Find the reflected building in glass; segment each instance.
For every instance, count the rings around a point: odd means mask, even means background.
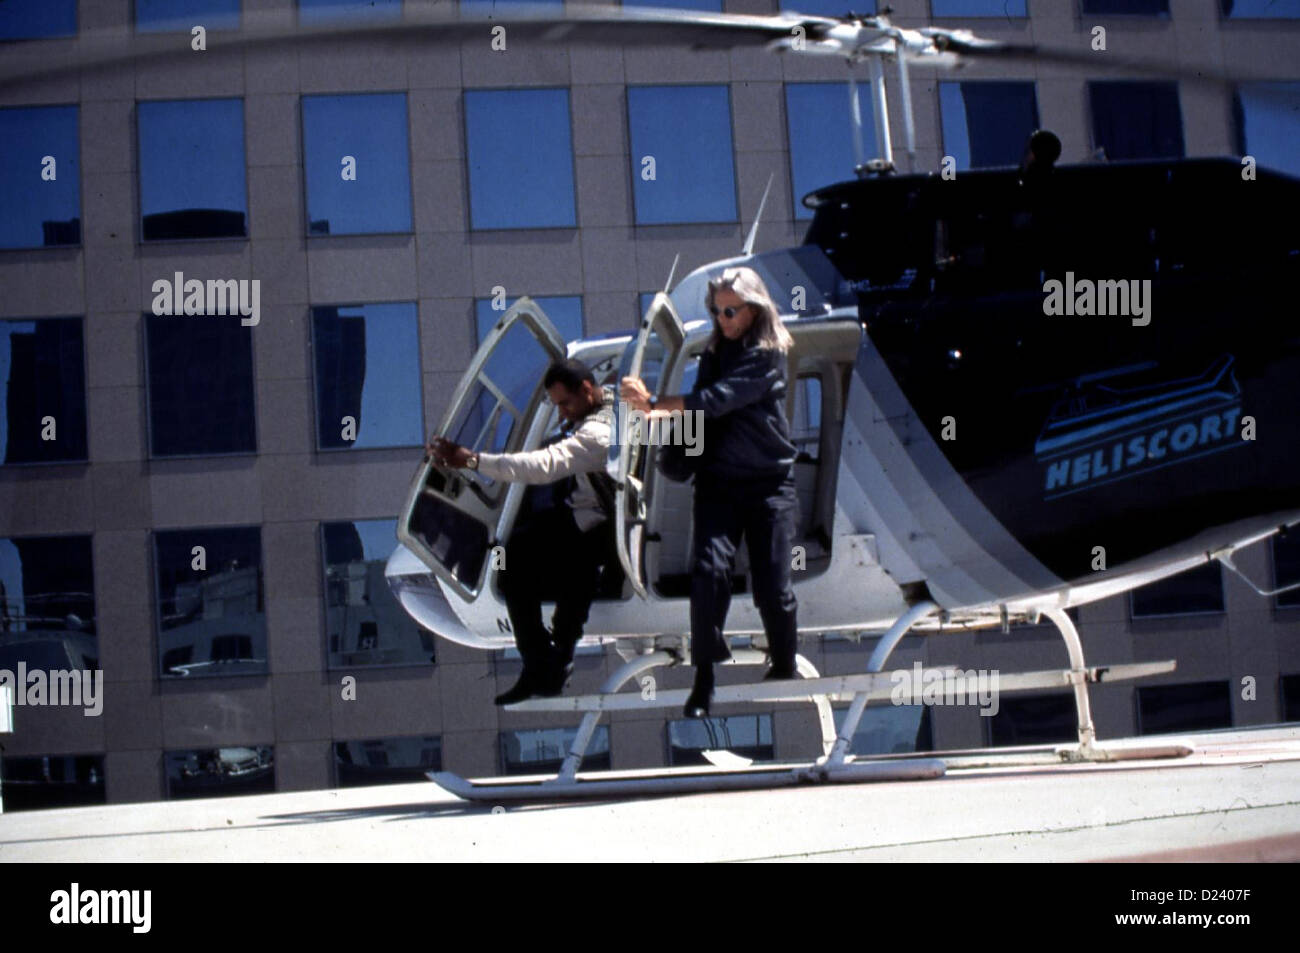
[[[104,672],[103,717],[23,705],[0,753],[0,793],[6,810],[419,782],[433,769],[474,777],[558,769],[578,719],[499,710],[491,700],[519,676],[517,655],[458,646],[413,623],[384,581],[397,516],[421,457],[479,343],[521,295],[538,301],[565,340],[632,332],[680,253],[676,276],[738,252],[771,177],[757,251],[799,246],[808,226],[807,191],[851,177],[854,154],[842,62],[680,49],[514,50],[365,41],[352,34],[303,52],[247,51],[233,70],[162,63],[6,93],[0,121],[0,668]],[[1076,7],[1116,34],[1132,28],[1190,70],[1198,50],[1215,49],[1217,67],[1268,79],[1213,91],[1155,76],[1123,79],[1062,65],[1047,79],[1021,67],[969,76],[913,70],[919,170],[935,170],[950,156],[959,173],[1016,164],[1035,125],[1060,134],[1066,162],[1231,154],[1300,176],[1300,1],[1080,2]],[[1101,684],[1090,695],[1102,738],[1300,719],[1300,589],[1264,601],[1212,567],[1082,608],[1076,624],[1094,663],[1178,658],[1178,672],[1141,684]],[[756,759],[798,760],[818,753],[820,736],[811,706],[770,706],[688,724],[672,709],[618,712],[601,723],[583,769],[695,764],[719,746]],[[1007,695],[991,719],[971,707],[869,707],[852,744],[861,755],[1069,740],[1074,710],[1066,693]],[[235,0],[145,0],[97,5],[95,24],[79,23],[77,0],[6,0],[0,4],[0,46],[106,28],[179,39],[200,21],[215,35],[248,21],[256,5]],[[964,27],[995,37],[1067,48],[1079,42],[1079,20],[1039,0],[890,0],[899,23]],[[503,447],[548,360],[534,341],[507,339],[470,405],[449,430],[486,447]],[[896,661],[1010,672],[1060,667],[1060,640],[1048,626],[904,642]],[[430,543],[473,581],[499,540],[451,512],[429,517]],[[302,25],[392,23],[402,0],[284,0]],[[796,381],[791,407],[801,463],[816,465],[831,391],[816,374]],[[1300,581],[1300,545],[1294,533],[1239,555],[1244,572],[1279,587]],[[805,639],[801,649],[827,675],[861,671],[873,641],[830,635]],[[683,9],[842,15],[844,0],[678,0]],[[260,321],[208,312],[209,282],[257,283]],[[182,277],[206,292],[191,313],[153,314],[154,282]],[[570,693],[594,692],[620,660],[602,650],[580,651]],[[883,250],[911,220],[878,208]],[[493,18],[506,0],[465,0],[461,10]],[[655,672],[660,690],[686,687],[689,669]],[[875,152],[870,97],[862,96],[867,155]],[[1229,688],[1255,677],[1255,701]],[[728,670],[723,679],[757,678],[758,669]],[[892,136],[905,172],[901,127]]]

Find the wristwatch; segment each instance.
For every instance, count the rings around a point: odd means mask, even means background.
[[[467,459],[465,466],[468,469],[473,470],[477,470],[479,466],[479,454],[474,451]]]

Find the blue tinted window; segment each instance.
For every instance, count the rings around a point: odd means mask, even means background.
[[[154,534],[156,587],[158,610],[160,675],[165,678],[260,674],[267,673],[267,634],[261,566],[261,543],[259,527],[233,527],[229,528],[159,531]]]
[[[1027,17],[1026,0],[931,0],[932,16],[938,17]]]
[[[1162,580],[1142,586],[1130,592],[1132,618],[1189,614],[1224,612],[1224,606],[1221,569],[1217,562],[1210,562]]]
[[[563,0],[460,0],[461,13],[481,15],[490,17],[498,11],[507,12],[521,4],[529,8],[554,7],[558,13],[563,7]]]
[[[544,728],[509,731],[500,733],[500,745],[503,774],[541,774],[558,772],[576,736],[576,728]],[[608,725],[598,725],[593,733],[580,766],[582,770],[607,770],[610,766],[610,746]]]
[[[1300,142],[1300,83],[1294,82],[1247,83],[1237,90],[1235,108],[1240,153],[1254,157],[1260,165],[1300,176],[1300,156],[1295,145]]]
[[[300,23],[311,24],[363,19],[401,19],[402,0],[298,0]]]
[[[1106,158],[1113,160],[1182,157],[1184,150],[1180,107],[1177,85],[1172,82],[1109,81],[1088,83],[1091,102],[1094,148],[1104,149]]]
[[[82,320],[76,317],[33,321],[0,321],[0,404],[0,446],[5,464],[75,461],[87,460],[86,395]]]
[[[479,229],[571,227],[576,224],[573,159],[568,91],[563,89],[533,89],[525,90],[466,90],[464,98],[472,228]]]
[[[168,799],[219,797],[275,792],[274,747],[250,745],[165,752]]]
[[[1168,14],[1169,10],[1168,0],[1081,0],[1081,9],[1084,14],[1114,14],[1155,15]]]
[[[958,170],[1002,166],[1018,166],[1023,158],[1030,135],[1039,126],[1034,84],[1030,82],[1004,81],[977,81],[973,82],[943,82],[939,84],[944,153],[953,156]]]
[[[405,737],[334,742],[337,787],[343,787],[426,781],[425,772],[442,770],[442,752],[441,739],[436,736]]]
[[[581,296],[552,296],[533,298],[566,342],[580,339],[585,336]],[[505,312],[494,309],[490,298],[476,301],[476,322],[477,340],[480,345],[488,333]],[[516,299],[507,299],[507,307],[513,305]]]
[[[35,248],[80,244],[80,211],[78,106],[0,108],[0,226],[0,248]]]
[[[356,234],[411,231],[411,202],[406,95],[402,93],[335,96],[306,96],[302,97],[304,158],[307,187],[308,230],[310,234]]]
[[[705,750],[724,749],[738,755],[757,760],[773,760],[775,756],[772,732],[772,716],[768,714],[754,714],[671,721],[668,725],[669,765],[710,764],[703,754]]]
[[[385,576],[386,563],[396,547],[396,521],[392,519],[326,522],[321,527],[325,575],[326,623],[329,668],[368,666],[429,664],[435,661],[435,636],[415,623],[393,595]]]
[[[154,240],[247,236],[247,199],[246,195],[243,102],[238,99],[138,102],[140,193],[143,239]]]
[[[649,86],[628,88],[628,115],[636,224],[707,222],[734,222],[737,218],[736,189],[732,147],[731,116],[727,86]],[[648,157],[653,157],[654,179],[648,179]]]
[[[313,307],[313,344],[315,357],[318,446],[322,449],[393,447],[424,445],[417,309],[413,302],[348,306]]]
[[[30,669],[93,671],[99,667],[92,561],[92,544],[90,535],[0,539],[0,607],[5,623],[0,629],[0,670],[15,672],[20,661]]]
[[[3,806],[5,811],[40,810],[103,804],[107,803],[105,784],[104,757],[100,755],[49,755],[32,757],[0,757],[0,776],[3,780]]]
[[[785,88],[790,149],[793,197],[796,218],[811,219],[813,212],[802,204],[803,196],[816,189],[853,178],[855,162],[850,92],[847,83],[788,83]],[[872,103],[868,86],[859,85],[859,100],[863,125],[862,135],[864,156],[868,159],[877,156]]]
[[[871,755],[934,750],[929,705],[889,705],[867,707],[855,731],[850,750],[854,755]],[[836,706],[837,720],[848,709]]]
[[[827,17],[845,17],[851,9],[855,14],[874,15],[877,11],[876,0],[780,0],[780,10]]]
[[[206,30],[223,29],[237,29],[240,24],[240,0],[135,0],[136,29],[141,32],[156,32],[182,30],[187,32],[197,25],[203,26]]]
[[[151,456],[155,457],[242,453],[256,451],[251,327],[241,325],[240,315],[157,315],[145,314]]]
[[[723,8],[722,0],[623,0],[622,5],[627,8],[644,7],[650,7],[722,12]]]
[[[77,0],[3,0],[0,4],[0,40],[8,40],[75,35],[77,31]]]
[[[1245,19],[1294,18],[1300,17],[1300,0],[1221,0],[1221,8],[1224,17]]]

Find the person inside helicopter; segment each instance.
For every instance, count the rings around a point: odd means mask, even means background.
[[[563,420],[562,431],[535,450],[500,454],[475,452],[439,436],[425,447],[440,466],[473,469],[493,479],[535,485],[511,533],[499,582],[524,667],[515,686],[495,698],[496,705],[510,704],[535,696],[559,695],[573,670],[572,658],[600,583],[602,571],[614,558],[613,518],[614,489],[605,467],[614,425],[614,394],[598,385],[593,374],[580,360],[566,359],[550,364],[542,383]],[[542,621],[541,602],[554,598],[555,607],[549,632]]]
[[[787,383],[787,352],[793,342],[761,277],[752,268],[732,267],[708,283],[705,304],[713,319],[714,331],[701,357],[696,383],[689,394],[653,400],[643,381],[629,377],[622,381],[621,396],[633,408],[662,416],[677,411],[702,412],[705,423],[703,447],[695,472],[694,539],[690,616],[694,685],[683,710],[687,718],[707,717],[714,688],[713,664],[731,656],[724,629],[731,598],[731,580],[741,536],[748,542],[754,597],[768,640],[772,666],[764,679],[787,679],[796,677],[797,602],[792,583],[792,553],[798,510],[794,476],[796,454],[784,408]]]

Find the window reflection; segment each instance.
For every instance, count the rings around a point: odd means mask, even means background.
[[[1008,81],[974,81],[970,82],[943,82],[939,83],[944,147],[946,155],[953,156],[957,170],[1003,166],[1018,166],[1023,158],[1029,137],[1039,124],[1034,84],[1030,82]]]
[[[261,540],[259,527],[159,531],[154,534],[161,678],[262,674],[267,672],[267,634],[261,564]]]
[[[91,536],[0,538],[0,669],[15,672],[20,661],[29,668],[47,671],[96,670],[99,664],[93,580]]]
[[[851,100],[846,82],[824,83],[787,83],[785,87],[792,182],[792,200],[796,219],[810,219],[814,212],[803,205],[803,196],[818,188],[853,178],[856,160],[851,119]],[[860,85],[859,100],[863,124],[862,139],[865,158],[877,156],[872,103],[868,90]]]
[[[874,755],[933,750],[933,744],[930,705],[906,705],[867,706],[852,739],[850,753],[858,755]],[[836,706],[836,721],[840,720],[847,706]]]
[[[36,248],[78,245],[81,241],[80,214],[80,167],[77,105],[43,107],[0,108],[0,230],[0,248]]]
[[[1027,16],[1026,0],[931,0],[931,10],[933,17],[997,17],[1010,18]]]
[[[299,22],[303,24],[324,24],[352,20],[371,20],[400,19],[402,11],[402,0],[298,0]]]
[[[501,732],[500,739],[502,772],[506,775],[555,773],[559,771],[576,735],[576,728],[560,728],[530,729]],[[579,770],[585,771],[606,770],[610,768],[609,726],[599,724],[592,736]]]
[[[31,757],[0,757],[0,782],[3,786],[3,807],[5,812],[52,809],[107,804],[104,776],[104,759],[102,755],[50,755]]]
[[[168,799],[232,796],[275,792],[273,746],[233,746],[229,747],[168,751],[165,756]]]
[[[336,742],[334,746],[337,787],[347,787],[425,781],[427,771],[442,771],[442,752],[441,739],[436,736],[414,736],[379,739]]]
[[[757,760],[774,760],[775,755],[772,731],[772,715],[766,714],[744,715],[670,721],[668,727],[669,766],[711,764],[703,754],[704,750],[725,750],[737,755]]]
[[[424,435],[417,310],[414,303],[313,307],[313,343],[316,377],[317,436],[319,449],[358,449],[423,445]]]
[[[850,11],[859,15],[873,15],[877,13],[877,3],[873,0],[780,0],[780,10],[829,17],[845,17]]]
[[[4,407],[0,417],[0,444],[5,464],[49,463],[87,460],[86,395],[83,344],[83,321],[79,318],[0,321],[0,396]]]
[[[582,296],[541,296],[532,298],[555,327],[564,341],[569,342],[585,337],[582,301]],[[477,341],[480,345],[495,325],[504,315],[506,311],[493,308],[491,299],[481,299],[475,302]],[[512,306],[518,298],[508,298],[505,305],[506,309]]]
[[[1138,733],[1143,735],[1178,732],[1200,731],[1232,727],[1232,720],[1229,681],[1208,681],[1178,685],[1141,686],[1137,688],[1138,716]]]
[[[1170,82],[1124,81],[1102,81],[1088,83],[1092,115],[1093,148],[1103,150],[1106,158],[1112,160],[1182,157],[1185,153],[1177,83]]]
[[[475,229],[570,227],[576,225],[573,158],[568,89],[528,89],[524,90],[465,90],[464,95],[471,227]]]
[[[0,5],[0,40],[12,40],[75,35],[77,31],[77,0],[5,0]]]
[[[979,720],[986,722],[990,746],[1017,746],[1065,743],[1077,741],[1077,712],[1072,694],[1057,693],[1049,695],[1023,696],[1001,696],[997,714]]]
[[[349,668],[359,666],[426,664],[435,662],[434,635],[413,622],[391,591],[384,574],[386,563],[396,546],[396,520],[380,520],[329,522],[321,524],[325,574],[326,620],[330,668]]]
[[[1273,19],[1300,18],[1300,0],[1220,0],[1222,14],[1225,18],[1244,19]]]
[[[1300,82],[1269,82],[1244,84],[1237,89],[1234,103],[1239,153],[1253,156],[1260,165],[1300,176],[1300,158],[1295,147],[1300,140]]]
[[[137,32],[190,31],[195,25],[202,25],[206,30],[237,29],[240,25],[240,0],[135,0],[135,19]]]
[[[1138,588],[1130,592],[1132,618],[1154,617],[1224,612],[1224,606],[1221,568],[1216,561],[1183,572],[1171,577]]]
[[[202,315],[176,316],[145,314],[151,453],[153,457],[243,453],[256,451],[252,363],[251,327],[242,326],[240,315]]]
[[[730,98],[727,85],[694,85],[690,86],[634,86],[627,89],[635,220],[638,225],[707,222],[733,222],[737,220],[736,189],[732,145]],[[645,177],[653,159],[654,178]]]
[[[411,231],[411,192],[407,122],[407,101],[405,93],[302,97],[304,163],[307,193],[308,234],[327,235],[407,232]]]
[[[139,138],[139,176],[143,239],[147,241],[247,236],[247,222],[243,103],[238,99],[156,101],[136,103]]]

